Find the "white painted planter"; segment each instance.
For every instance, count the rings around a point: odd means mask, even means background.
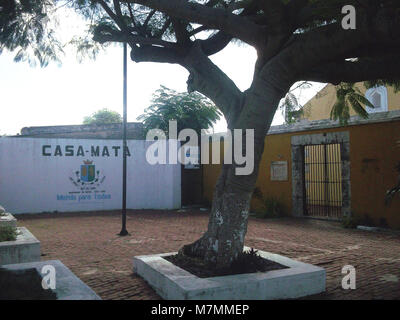
[[[48,271],[42,273],[43,266],[50,266],[54,267],[55,273],[55,289],[48,289],[54,291],[57,296],[57,300],[101,300],[101,298],[88,286],[83,282],[62,263],[58,260],[51,260],[47,261],[43,261],[30,263],[12,264],[1,267],[8,270],[21,271],[31,269],[35,269],[42,278],[46,275]]]
[[[5,226],[16,227],[17,225],[17,220],[12,214],[8,213],[3,213],[3,215],[0,214],[0,227],[7,227]]]
[[[163,299],[174,300],[255,300],[280,299],[292,299],[320,293],[325,291],[326,279],[326,273],[324,269],[316,266],[296,261],[273,253],[258,251],[262,257],[281,264],[289,268],[264,272],[206,278],[200,278],[176,266],[162,257],[177,253],[171,253],[142,256],[137,256],[133,258],[134,272],[143,278]]]
[[[20,232],[15,241],[8,241],[0,242],[0,265],[12,264],[29,262],[40,261],[40,241],[35,238],[25,227],[18,228],[16,229]]]

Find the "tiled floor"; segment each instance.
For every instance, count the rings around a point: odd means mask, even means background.
[[[19,226],[26,226],[41,242],[42,260],[59,259],[104,299],[159,299],[158,295],[140,278],[132,274],[132,256],[177,251],[180,247],[197,239],[207,229],[208,213],[196,211],[179,212],[175,211],[129,211],[126,225],[131,236],[120,237],[116,234],[120,231],[120,217],[118,212],[94,212],[90,213],[21,215],[17,216]],[[327,272],[327,292],[312,298],[327,299],[400,299],[400,235],[396,233],[374,233],[365,231],[344,229],[337,223],[300,219],[275,219],[265,220],[250,218],[246,240],[246,245],[262,250],[276,253],[324,267]],[[356,269],[356,290],[344,290],[341,286],[343,275],[341,271],[344,265],[353,265]]]

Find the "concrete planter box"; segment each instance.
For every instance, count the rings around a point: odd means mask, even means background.
[[[0,265],[40,261],[40,241],[35,238],[25,227],[18,228],[16,229],[20,232],[15,241],[8,241],[0,242]]]
[[[101,300],[101,298],[88,286],[83,282],[64,265],[58,260],[48,260],[50,261],[45,261],[26,263],[4,265],[0,268],[19,272],[31,269],[35,269],[42,279],[48,273],[42,274],[42,268],[49,265],[54,267],[55,271],[55,289],[47,289],[53,291],[56,295],[56,300]]]
[[[8,213],[3,213],[3,215],[0,214],[0,227],[7,227],[5,226],[16,227],[17,225],[17,220],[12,214]]]
[[[258,251],[262,257],[281,264],[289,268],[274,271],[254,273],[207,278],[200,278],[176,266],[162,257],[176,253],[160,254],[134,257],[133,261],[135,273],[142,277],[162,298],[170,300],[240,300],[292,299],[320,293],[325,291],[326,273],[324,269],[316,266],[300,262],[269,252]]]

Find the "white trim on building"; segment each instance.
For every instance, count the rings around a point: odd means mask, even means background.
[[[376,108],[371,108],[367,106],[366,105],[366,110],[368,113],[372,113],[383,112],[388,111],[388,99],[387,88],[384,86],[381,86],[377,87],[371,88],[367,90],[365,96],[375,107]]]

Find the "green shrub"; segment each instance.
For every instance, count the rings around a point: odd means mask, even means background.
[[[375,227],[376,225],[371,217],[367,214],[361,215],[357,215],[353,213],[350,215],[342,218],[342,223],[343,227],[348,228],[355,228],[359,225],[371,227]],[[382,226],[386,223],[384,218],[381,222]]]
[[[389,228],[389,226],[386,219],[384,218],[380,218],[379,222],[379,226],[382,228]]]
[[[359,225],[367,226],[372,227],[376,227],[376,225],[373,220],[368,214],[364,214],[362,218],[359,219]]]
[[[8,226],[4,226],[6,227],[0,227],[0,242],[7,241],[15,241],[17,237],[17,229],[14,227]]]
[[[209,200],[205,197],[203,197],[201,203],[203,207],[210,208],[212,207],[212,201]]]
[[[374,227],[376,226],[376,225],[371,217],[367,214],[365,214],[362,223],[363,221],[363,225]]]
[[[341,221],[344,228],[348,228],[351,229],[356,228],[359,223],[360,222],[358,217],[354,214],[353,213],[349,215],[343,217]]]
[[[253,196],[254,198],[262,201],[263,199],[263,195],[260,188],[259,187],[255,187],[254,191],[253,192]]]
[[[286,210],[284,204],[276,198],[272,197],[269,197],[264,200],[264,204],[265,210],[258,212],[257,213],[257,217],[262,218],[276,218],[286,216]]]

